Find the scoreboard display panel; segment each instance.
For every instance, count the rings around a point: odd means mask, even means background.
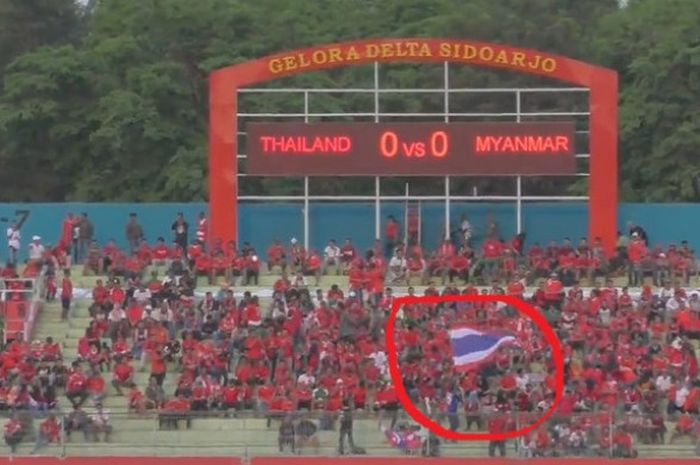
[[[574,122],[520,122],[388,123],[349,123],[337,122],[309,123],[261,123],[247,124],[247,173],[251,175],[272,176],[413,176],[478,175],[485,176],[508,175],[570,175],[576,172]]]

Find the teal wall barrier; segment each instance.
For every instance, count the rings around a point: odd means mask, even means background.
[[[95,226],[96,239],[102,243],[109,239],[115,239],[120,245],[125,246],[125,224],[130,212],[136,213],[149,241],[154,241],[159,235],[171,240],[170,226],[177,212],[182,211],[191,225],[193,236],[197,213],[207,210],[205,203],[163,204],[103,203],[19,204],[0,204],[0,217],[9,220],[14,218],[17,210],[29,210],[29,216],[22,230],[22,242],[24,251],[32,235],[39,234],[46,243],[55,243],[59,237],[61,224],[67,212],[79,213],[86,212]],[[310,243],[312,247],[323,248],[330,237],[340,241],[349,236],[362,249],[370,248],[374,238],[374,203],[311,202],[310,207]],[[644,225],[653,243],[668,244],[686,239],[695,247],[700,246],[700,204],[620,204],[619,219],[621,229],[629,221]],[[268,202],[264,203],[241,203],[239,241],[248,241],[260,251],[264,251],[274,238],[287,242],[293,237],[303,240],[303,203]],[[523,203],[523,226],[528,235],[528,243],[558,240],[568,236],[575,240],[586,234],[588,216],[586,203]],[[515,203],[497,203],[451,202],[452,227],[457,227],[461,215],[466,215],[479,236],[483,231],[489,217],[495,219],[504,238],[509,238],[516,232]],[[443,234],[444,224],[444,204],[440,202],[424,202],[421,207],[423,222],[423,244],[431,249]],[[388,202],[381,205],[382,223],[391,213],[403,223],[404,207],[403,202]],[[7,258],[4,249],[0,257]]]

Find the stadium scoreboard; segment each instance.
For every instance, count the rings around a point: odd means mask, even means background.
[[[261,122],[247,124],[246,156],[248,174],[268,176],[364,176],[525,175],[558,175],[575,174],[574,122],[515,122],[391,123],[360,122],[286,123]]]

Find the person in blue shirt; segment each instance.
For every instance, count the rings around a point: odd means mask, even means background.
[[[449,429],[452,431],[457,431],[459,428],[459,412],[460,406],[463,402],[463,398],[461,393],[459,389],[455,387],[452,391],[447,394],[447,413],[449,424]]]

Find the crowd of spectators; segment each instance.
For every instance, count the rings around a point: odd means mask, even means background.
[[[394,298],[392,287],[423,283],[425,295],[492,294],[518,296],[540,309],[560,338],[566,361],[564,395],[554,420],[520,442],[525,455],[581,454],[594,449],[619,456],[634,456],[634,442],[664,443],[667,421],[674,421],[671,441],[687,435],[698,441],[700,390],[695,345],[700,334],[700,297],[682,287],[698,271],[694,254],[686,243],[663,250],[649,247],[643,229],[634,226],[628,235],[621,235],[615,255],[606,254],[600,240],[527,245],[524,233],[504,242],[492,229],[477,249],[463,223],[454,240],[446,240],[430,253],[414,240],[403,245],[392,232],[389,248],[379,240],[369,252],[360,255],[349,238],[340,245],[331,240],[323,251],[306,250],[293,238],[287,247],[276,240],[261,258],[247,243],[238,249],[234,243],[206,245],[206,217],[200,215],[194,240],[188,243],[188,224],[180,214],[172,226],[173,239],[169,244],[162,238],[150,245],[133,215],[126,229],[130,250],[120,250],[113,241],[102,246],[74,230],[86,216],[71,223],[57,247],[43,247],[36,237],[26,269],[45,270],[47,298],[54,298],[59,289],[66,319],[72,304],[71,263],[82,265],[83,273],[103,276],[91,291],[89,324],[75,354],[62,354],[60,345],[49,338],[43,343],[11,342],[0,355],[0,401],[11,411],[55,409],[65,399],[73,406],[63,423],[67,436],[76,430],[91,438],[112,433],[108,412],[100,406],[110,385],[134,414],[158,413],[162,428],[190,427],[191,411],[232,415],[254,409],[274,421],[305,409],[320,415],[320,429],[331,429],[344,408],[378,411],[390,439],[411,433],[398,420],[399,402],[388,373],[384,341],[385,320]],[[533,323],[503,304],[471,304],[405,305],[395,331],[404,386],[415,403],[451,429],[505,431],[548,409],[554,390],[550,352]],[[481,366],[459,371],[453,367],[447,329],[456,325],[511,331],[518,341]],[[261,299],[249,291],[236,298],[235,286],[256,283],[261,271],[277,275],[271,298]],[[15,448],[27,429],[18,414],[5,427],[6,443]],[[348,288],[316,289],[322,275],[347,274]],[[50,424],[41,424],[36,447],[58,440]],[[219,274],[225,281],[218,290],[197,294],[198,276],[210,285]],[[639,293],[616,287],[614,279],[626,278],[631,286],[641,285]],[[140,369],[150,372],[148,385],[137,385],[134,374]],[[82,410],[87,401],[96,407],[92,416]],[[503,443],[491,443],[490,453],[502,451]],[[526,295],[526,286],[533,285],[536,292]],[[580,281],[592,287],[583,291]]]

